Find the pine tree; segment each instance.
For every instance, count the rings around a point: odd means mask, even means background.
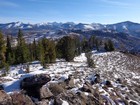
[[[28,44],[29,54],[30,58],[29,56],[29,61],[34,61],[35,60],[34,53],[33,44],[29,43],[31,44]]]
[[[74,39],[72,37],[68,36],[66,37],[65,38],[65,44],[64,42],[65,47],[64,45],[65,50],[64,54],[66,61],[72,61],[75,56],[76,46],[74,42]]]
[[[64,47],[64,40],[66,39],[62,38],[57,42],[56,47],[56,54],[57,58],[64,58],[64,53],[63,53],[65,48]]]
[[[96,67],[93,59],[92,58],[92,53],[88,53],[84,54],[86,55],[88,67],[95,68]]]
[[[4,68],[5,66],[5,76],[9,71],[10,67],[8,63],[5,63]]]
[[[109,51],[114,51],[115,50],[113,42],[110,40],[108,40]]]
[[[106,43],[105,41],[104,48],[106,51],[114,51],[115,50],[113,42],[110,40],[109,39]]]
[[[57,51],[57,56],[64,58],[66,61],[72,61],[76,54],[76,48],[75,41],[74,37],[70,36],[66,36],[62,38],[61,38],[59,42],[58,42],[56,47]]]
[[[92,50],[95,46],[95,42],[96,36],[94,36],[94,35],[90,37],[89,40],[90,49]]]
[[[76,52],[75,51],[76,56],[80,55],[82,51],[81,50],[81,46],[80,37],[77,37],[77,36],[73,39],[75,40]]]
[[[0,31],[0,68],[4,67],[6,61],[6,57],[5,56],[6,50],[5,41],[2,33]]]
[[[18,38],[17,39],[18,43],[16,51],[16,62],[19,63],[24,63],[28,62],[30,57],[29,54],[29,50],[26,43],[25,44],[25,39],[23,38],[23,34],[21,30],[19,30],[18,34]]]
[[[105,42],[104,45],[104,49],[107,51],[109,51],[108,43]]]
[[[50,63],[54,63],[56,60],[56,56],[55,43],[54,41],[50,41],[49,46],[49,50],[48,54],[49,52],[49,57]]]
[[[49,40],[44,37],[42,40],[43,47],[44,51],[44,59],[46,63],[54,63],[56,59],[56,53],[55,48],[55,44],[53,40]]]
[[[32,44],[33,56],[34,59],[37,60],[37,48],[36,41],[35,38]]]
[[[107,51],[114,51],[115,50],[113,42],[110,40],[108,40],[108,41],[104,43],[104,49]]]
[[[95,45],[98,52],[99,50],[99,39],[96,38],[95,41]]]
[[[88,40],[85,38],[84,37],[81,43],[82,48],[82,52],[89,52],[90,50],[90,48]]]
[[[39,40],[38,43],[37,48],[37,52],[38,56],[37,54],[38,59],[41,63],[44,68],[45,65],[45,61],[44,57],[45,59],[44,55],[45,57],[44,53],[44,49],[42,44],[42,40]]]
[[[7,47],[6,52],[6,62],[9,64],[13,64],[14,62],[13,53],[11,45],[11,40],[9,36],[7,36],[7,40],[6,49]]]

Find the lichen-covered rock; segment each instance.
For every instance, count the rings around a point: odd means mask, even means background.
[[[74,85],[74,79],[72,75],[69,75],[68,79],[67,79],[64,81],[67,86],[68,89],[73,88],[74,88],[75,83]]]
[[[22,89],[26,88],[38,86],[41,86],[45,84],[51,80],[51,77],[49,75],[45,74],[38,74],[40,75],[35,75],[30,77],[24,78],[21,82],[21,88],[24,88]]]
[[[42,100],[36,103],[36,105],[49,105],[49,101],[45,99],[46,100]]]
[[[26,95],[19,92],[16,92],[10,95],[11,96],[13,105],[35,105],[29,96]]]
[[[0,105],[12,105],[12,100],[10,96],[11,95],[6,94],[5,91],[1,90],[0,91]]]
[[[47,86],[45,86],[45,85],[41,87],[40,92],[40,99],[44,99],[52,97],[53,95]]]
[[[91,94],[92,95],[87,95],[83,92],[79,92],[75,93],[70,91],[68,92],[59,94],[59,95],[55,97],[54,104],[57,105],[62,105],[62,100],[63,100],[67,101],[69,105],[99,105],[99,101],[95,99],[95,97]]]
[[[65,90],[60,84],[56,83],[49,83],[49,89],[54,96],[60,95],[59,94],[64,92]]]
[[[40,88],[45,84],[51,80],[51,77],[49,75],[45,74],[38,74],[40,75],[35,75],[30,77],[24,78],[21,82],[21,89],[27,90],[26,91],[29,96],[32,96],[36,98],[41,98],[39,97],[40,95]]]

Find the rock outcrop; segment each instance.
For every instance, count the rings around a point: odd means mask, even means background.
[[[40,94],[40,99],[47,99],[52,97],[54,95],[52,93],[47,86],[42,86],[39,92]]]
[[[10,95],[12,99],[12,105],[35,105],[29,96],[21,93],[22,92],[16,92]]]
[[[21,89],[27,90],[26,91],[29,96],[32,96],[36,98],[40,98],[40,93],[39,92],[41,87],[52,79],[51,78],[49,75],[45,74],[41,74],[39,75],[35,75],[30,77],[24,78],[21,82],[21,86],[20,84]]]
[[[3,90],[0,90],[0,105],[13,105],[12,102],[12,97],[11,99],[10,95],[6,94],[7,93]]]

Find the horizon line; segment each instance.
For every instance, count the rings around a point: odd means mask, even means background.
[[[68,21],[64,22],[60,21],[59,22],[57,21],[53,21],[39,22],[35,22],[37,23],[32,22],[28,22],[18,21],[4,22],[2,23],[1,21],[0,24],[7,24],[15,22],[18,22],[26,24],[32,24],[32,25],[44,23],[42,24],[52,23],[56,23],[54,22],[59,23],[65,24],[63,23],[68,23],[81,24],[79,23],[86,24],[95,24],[93,23],[97,24],[101,24],[105,25],[110,24],[116,24],[124,22],[129,22],[136,23],[140,24],[140,22],[136,22],[128,20],[123,20],[125,21],[120,21],[112,23],[107,23],[93,22],[80,22]]]

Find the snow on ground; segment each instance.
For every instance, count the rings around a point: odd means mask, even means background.
[[[57,62],[53,64],[50,64],[47,69],[43,69],[39,62],[37,61],[32,62],[29,66],[30,72],[31,73],[26,73],[25,65],[21,65],[13,66],[10,67],[10,71],[6,77],[4,77],[2,78],[9,79],[12,81],[4,82],[3,85],[6,92],[11,93],[11,92],[20,90],[20,81],[26,77],[32,76],[32,75],[45,73],[50,74],[50,75],[52,79],[56,77],[54,76],[58,76],[62,79],[64,79],[68,78],[69,75],[75,72],[75,69],[80,68],[77,70],[82,71],[84,71],[83,67],[85,67],[88,65],[84,62],[86,62],[86,58],[84,53],[79,56],[80,57],[75,57],[74,60],[76,62],[66,62],[63,60],[58,60],[57,58]]]
[[[79,56],[74,58],[74,61],[77,62],[86,62],[87,60],[86,56],[85,58],[85,53],[83,53]]]
[[[70,104],[66,101],[62,100],[62,105],[68,105]]]
[[[75,76],[74,83],[75,83],[77,87],[70,90],[76,93],[79,90],[77,89],[82,87],[85,81],[93,80],[94,81],[95,79],[94,74],[96,74],[96,73],[100,75],[102,81],[104,82],[107,80],[111,81],[113,87],[117,89],[119,91],[115,92],[117,91],[113,89],[109,89],[107,90],[102,88],[102,85],[94,85],[93,88],[98,87],[99,91],[109,102],[115,105],[111,99],[110,93],[119,94],[120,97],[124,97],[128,96],[131,99],[139,103],[140,103],[140,96],[134,91],[135,87],[132,86],[135,85],[140,85],[140,60],[137,58],[131,56],[127,56],[119,52],[107,52],[101,53],[94,51],[93,50],[93,55],[92,57],[95,63],[96,68],[88,68],[86,62],[87,60],[84,53],[83,53],[79,56],[74,58],[74,62],[66,62],[63,60],[56,60],[56,63],[48,65],[47,69],[43,69],[41,65],[40,66],[40,62],[36,61],[33,62],[29,65],[30,73],[26,73],[26,70],[23,65],[11,66],[9,74],[5,77],[1,77],[1,78],[9,80],[10,81],[3,81],[4,89],[7,93],[11,93],[11,92],[20,90],[20,81],[26,77],[32,76],[32,75],[45,73],[50,75],[52,79],[57,81],[55,77],[59,78],[59,81],[67,79],[70,74],[72,74]],[[123,87],[121,83],[116,83],[116,79],[120,78],[121,81],[126,81],[122,84],[124,85]],[[68,103],[67,102],[63,100],[63,104],[68,105]],[[133,90],[133,94],[131,96],[130,93],[131,89]],[[119,103],[122,105],[125,103]],[[87,93],[84,94],[88,95]]]

